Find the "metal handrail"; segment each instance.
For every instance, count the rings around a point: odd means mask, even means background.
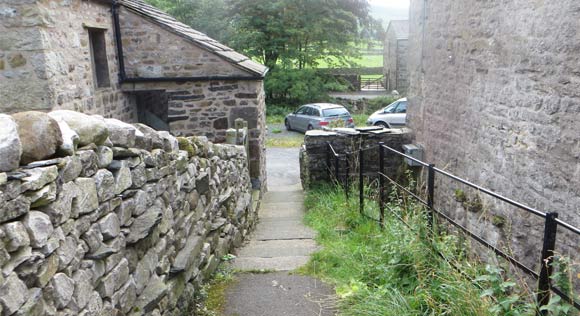
[[[327,162],[330,172],[330,151],[335,156],[335,176],[338,181],[339,167],[339,158],[344,157],[346,170],[344,177],[344,185],[345,193],[348,199],[350,168],[349,156],[358,152],[359,162],[359,201],[361,214],[365,216],[364,209],[364,156],[364,152],[379,147],[379,171],[375,173],[379,176],[379,224],[384,227],[385,194],[384,190],[385,186],[384,179],[386,179],[396,187],[427,207],[430,227],[433,221],[433,212],[443,218],[481,244],[513,264],[527,274],[538,280],[538,294],[537,301],[539,306],[543,306],[549,303],[550,292],[554,293],[580,310],[580,303],[569,297],[558,288],[552,287],[550,279],[552,272],[552,264],[556,242],[556,236],[558,225],[580,236],[580,229],[558,218],[558,213],[545,213],[516,201],[447,172],[432,165],[387,146],[383,143],[365,148],[361,148],[357,151],[346,152],[342,155],[338,154],[332,145],[328,142]],[[435,174],[440,174],[506,203],[545,219],[544,235],[543,242],[540,273],[536,272],[510,255],[499,249],[434,207]],[[428,169],[427,194],[427,201],[395,181],[386,175],[384,166],[385,150],[410,160]],[[539,315],[546,315],[543,311],[538,311]]]

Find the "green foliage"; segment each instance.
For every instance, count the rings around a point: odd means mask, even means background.
[[[368,24],[368,2],[364,0],[231,0],[231,11],[236,29],[239,33],[233,43],[234,47],[259,60],[272,69],[280,66],[279,60],[283,68],[296,68],[317,67],[318,61],[332,56],[338,60],[340,64],[346,64],[347,57],[357,55],[359,50],[353,48],[349,43],[360,41],[360,26]]]
[[[235,35],[235,31],[230,21],[227,0],[144,0],[147,2],[166,12],[178,20],[207,35],[219,41],[226,43],[230,42]]]
[[[422,208],[409,204],[405,210],[394,203],[389,204],[389,209],[403,217],[413,229],[412,231],[394,217],[387,216],[384,231],[376,223],[359,215],[355,201],[344,201],[344,194],[341,190],[328,187],[324,187],[308,192],[307,197],[307,223],[318,231],[318,242],[325,248],[314,255],[304,272],[316,275],[336,285],[342,315],[489,315],[490,300],[479,298],[479,291],[472,283],[441,259],[424,239],[425,236],[418,235],[413,231],[425,231],[425,215]],[[457,250],[455,238],[441,238],[436,241],[436,245],[448,258],[458,260],[462,258],[462,252]],[[368,203],[369,212],[377,212],[375,204]],[[468,272],[474,270],[470,265],[466,264],[461,267]]]
[[[458,202],[462,203],[466,201],[467,201],[467,197],[464,191],[460,189],[456,189],[454,193],[455,199]]]
[[[312,102],[325,102],[330,100],[328,93],[330,91],[343,91],[347,90],[347,86],[342,83],[335,77],[313,69],[289,70],[274,70],[269,73],[265,82],[266,95],[268,96],[268,105],[279,104],[295,106]]]
[[[284,124],[285,116],[294,111],[296,109],[281,105],[268,105],[266,109],[266,122],[268,125],[273,124]]]
[[[505,226],[506,222],[506,218],[502,216],[498,215],[494,215],[491,221],[493,225],[499,228],[501,228]]]
[[[470,261],[466,255],[465,246],[460,237],[453,235],[439,234],[432,238],[427,238],[426,216],[423,209],[398,195],[392,189],[390,200],[386,207],[387,211],[384,230],[380,229],[376,222],[368,220],[359,214],[355,197],[349,201],[344,200],[344,193],[340,188],[322,187],[308,192],[306,202],[308,210],[306,220],[318,233],[318,242],[325,248],[316,254],[302,271],[320,277],[335,285],[342,315],[461,315],[526,316],[536,315],[535,293],[527,291],[525,285],[520,285],[509,277],[505,270],[493,265],[486,265],[484,269],[478,262]],[[569,259],[554,258],[553,282],[571,296]],[[578,311],[553,294],[548,304],[539,309],[551,316],[578,315]],[[367,201],[365,214],[378,214],[376,202]],[[395,218],[394,214],[405,220],[408,226]],[[442,258],[433,250],[441,252]],[[451,261],[456,268],[447,263]]]

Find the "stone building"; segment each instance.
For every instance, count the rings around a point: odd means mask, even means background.
[[[383,72],[385,80],[385,87],[387,91],[397,90],[402,95],[406,95],[409,87],[409,77],[407,64],[408,54],[409,24],[409,20],[394,20],[389,23],[387,30],[387,33],[384,46],[384,53]]]
[[[128,122],[143,122],[155,128],[168,130],[177,135],[204,135],[214,142],[224,142],[226,129],[233,127],[235,118],[242,118],[249,122],[252,178],[258,183],[265,181],[264,155],[265,105],[263,80],[268,68],[255,62],[139,0],[69,0],[65,1],[5,0],[0,5],[0,112],[13,113],[26,110],[45,111],[67,109],[119,119]]]
[[[542,211],[559,213],[559,218],[580,227],[580,34],[580,2],[574,0],[552,1],[537,1],[533,4],[499,1],[461,1],[445,0],[435,1],[411,0],[409,60],[411,77],[408,117],[410,127],[414,130],[416,142],[424,146],[426,160],[469,180]],[[508,240],[516,257],[538,266],[542,239],[543,220],[503,204],[483,199],[482,212],[468,212],[458,203],[453,201],[453,191],[465,188],[439,178],[436,201],[454,217],[490,240]],[[578,237],[565,235],[565,229],[558,229],[558,251],[566,253],[572,249],[577,253]],[[467,198],[473,199],[478,193],[466,191]]]

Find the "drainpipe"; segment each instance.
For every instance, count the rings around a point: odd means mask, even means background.
[[[117,51],[119,79],[121,85],[126,79],[126,75],[124,62],[124,58],[121,34],[119,15],[119,5],[118,0],[112,0],[112,13],[113,17],[115,38],[116,40]]]

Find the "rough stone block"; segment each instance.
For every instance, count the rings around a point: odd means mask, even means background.
[[[20,158],[22,154],[22,144],[18,132],[18,126],[15,121],[11,116],[4,114],[0,114],[0,172],[14,170],[18,168],[20,163]]]
[[[100,203],[107,201],[111,199],[115,196],[115,179],[113,175],[110,171],[104,169],[100,169],[93,177],[96,185],[98,199]]]
[[[6,235],[5,240],[5,246],[7,251],[11,252],[16,250],[21,247],[25,247],[30,245],[30,239],[27,232],[26,227],[20,222],[13,222],[2,225],[2,229]]]
[[[102,117],[94,116],[89,116],[85,114],[77,112],[65,110],[60,110],[49,113],[50,116],[56,119],[60,119],[66,122],[72,130],[78,134],[79,138],[79,146],[85,146],[93,143],[97,145],[102,145],[108,137],[109,133],[104,120]]]
[[[18,126],[18,132],[22,147],[21,163],[26,164],[51,157],[63,143],[62,135],[58,123],[48,115],[42,112],[28,111],[30,112],[22,112],[14,114],[13,117]]]
[[[124,258],[113,270],[102,278],[97,288],[97,290],[102,298],[111,298],[115,291],[119,290],[129,279],[129,270],[128,261]]]
[[[54,229],[49,217],[49,216],[41,212],[35,211],[31,211],[24,217],[23,223],[27,230],[30,237],[30,241],[32,246],[36,248],[40,248],[45,246]]]
[[[4,315],[11,315],[18,311],[19,308],[26,302],[28,294],[28,289],[24,283],[20,280],[16,274],[11,274],[5,281],[5,282],[0,288],[0,303],[3,308]]]
[[[53,278],[51,284],[52,288],[52,292],[55,305],[58,309],[62,309],[66,307],[72,298],[74,291],[75,284],[73,280],[63,273],[57,273]]]

